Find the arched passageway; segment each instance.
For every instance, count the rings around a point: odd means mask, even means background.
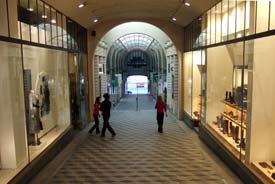
[[[168,35],[167,35],[157,27],[147,23],[137,22],[130,22],[117,26],[112,29],[102,38],[97,46],[94,56],[94,91],[95,96],[100,96],[106,92],[110,93],[113,104],[117,104],[127,91],[125,88],[128,76],[135,75],[143,75],[148,77],[148,91],[154,98],[158,95],[163,95],[169,109],[177,116],[178,110],[178,58],[176,48]]]

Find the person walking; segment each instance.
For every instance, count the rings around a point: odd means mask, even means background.
[[[158,96],[157,99],[156,106],[155,104],[155,109],[157,109],[157,115],[158,131],[159,133],[163,133],[163,125],[164,113],[165,113],[167,117],[167,113],[166,104],[164,102],[162,98],[162,96]]]
[[[91,135],[94,130],[95,128],[96,130],[96,134],[99,134],[100,133],[99,124],[99,118],[100,116],[99,111],[101,103],[100,104],[101,99],[102,98],[98,96],[98,98],[97,96],[94,104],[94,106],[93,115],[95,123],[91,129],[90,128],[89,132]]]
[[[103,126],[101,134],[101,137],[105,137],[105,134],[106,128],[109,130],[112,135],[113,136],[117,135],[116,134],[112,127],[111,127],[109,123],[110,113],[111,107],[112,105],[109,99],[110,97],[111,96],[107,93],[106,93],[102,96],[104,97],[104,101],[102,102],[100,107],[100,111],[102,111],[103,120],[104,122],[103,121]]]

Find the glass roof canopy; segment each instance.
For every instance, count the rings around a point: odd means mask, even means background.
[[[115,44],[120,46],[122,45],[129,51],[133,50],[138,49],[145,51],[146,51],[151,44],[154,40],[153,38],[145,34],[139,33],[131,33],[133,34],[128,34],[118,39],[115,43]]]

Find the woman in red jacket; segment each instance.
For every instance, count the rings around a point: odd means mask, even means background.
[[[95,123],[93,127],[89,130],[89,133],[92,133],[94,129],[96,129],[96,133],[98,134],[100,133],[99,124],[99,115],[100,117],[99,111],[101,103],[100,100],[101,102],[101,97],[96,97],[95,103],[94,106],[93,115]]]
[[[158,96],[157,99],[156,106],[155,104],[155,109],[157,109],[157,116],[158,128],[158,132],[162,133],[163,131],[163,124],[164,114],[165,112],[167,117],[166,105],[163,101],[162,96]]]

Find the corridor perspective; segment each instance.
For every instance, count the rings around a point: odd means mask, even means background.
[[[157,183],[202,184],[206,183],[235,184],[275,184],[275,4],[275,0],[106,0],[0,0],[0,166],[0,184],[89,183]],[[108,125],[109,106],[112,106],[110,123],[116,132],[106,133],[100,129]],[[96,130],[98,134],[89,134],[89,129],[98,122],[101,128]],[[168,117],[164,117],[164,107],[167,109]],[[156,111],[155,106],[156,101],[160,102]],[[164,130],[161,126],[164,118]]]
[[[138,111],[135,110],[136,95],[126,95],[117,106],[112,113],[110,121],[112,126],[118,135],[112,138],[108,131],[105,138],[95,134],[91,135],[85,129],[85,134],[83,139],[80,143],[68,156],[68,158],[63,158],[62,164],[57,168],[47,168],[30,183],[51,183],[55,184],[72,183],[100,183],[98,184],[109,183],[149,183],[162,184],[166,183],[181,184],[241,184],[242,182],[223,164],[199,141],[198,136],[182,123],[177,122],[175,118],[170,115],[165,119],[163,135],[157,132],[156,114],[154,108],[155,103],[151,95],[139,95],[138,98],[140,106]],[[99,126],[102,127],[102,120]]]

